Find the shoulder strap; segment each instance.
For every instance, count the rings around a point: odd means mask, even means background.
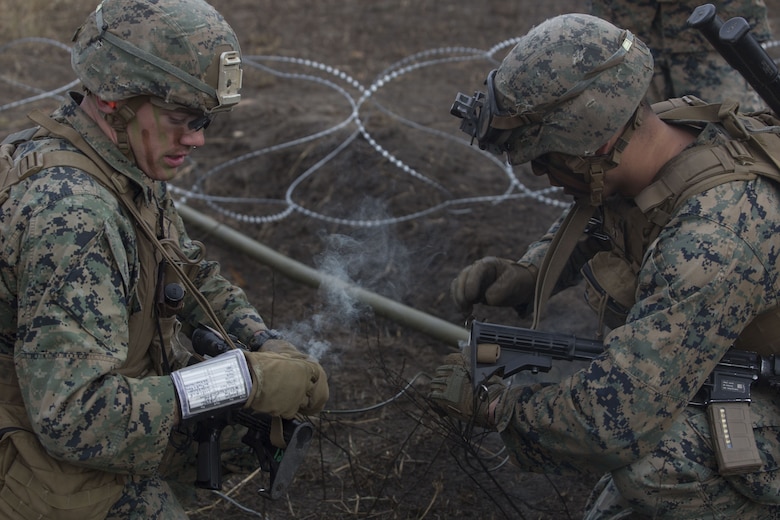
[[[746,146],[738,141],[730,141],[724,146],[700,147],[675,158],[667,166],[664,174],[634,198],[637,205],[652,223],[662,227],[669,221],[673,212],[683,204],[689,197],[726,182],[742,180],[751,180],[760,175],[780,181],[780,173],[774,165],[752,155]]]
[[[671,214],[685,202],[689,197],[723,183],[740,180],[751,180],[760,175],[780,182],[780,136],[776,134],[777,129],[769,127],[758,118],[744,115],[737,112],[738,105],[734,102],[719,104],[705,104],[699,99],[686,97],[653,105],[654,110],[663,121],[711,123],[720,123],[732,138],[723,144],[698,147],[679,155],[670,162],[662,175],[635,198],[636,203],[652,222],[661,227],[669,221]]]
[[[51,135],[63,138],[80,150],[94,164],[84,170],[94,176],[113,192],[117,193],[122,201],[126,205],[129,186],[129,179],[115,171],[84,139],[74,128],[58,122],[37,109],[29,114],[29,118],[47,130]]]
[[[94,163],[80,153],[63,150],[54,150],[46,153],[34,152],[26,155],[18,162],[14,164],[12,156],[16,145],[10,144],[0,146],[0,204],[4,203],[7,198],[12,187],[27,178],[43,169],[59,165],[75,167],[93,174],[96,170]]]

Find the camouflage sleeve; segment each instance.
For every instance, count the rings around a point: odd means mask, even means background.
[[[656,29],[653,25],[659,9],[658,0],[588,0],[587,7],[589,13],[600,18],[607,20],[621,28],[630,30],[646,43],[651,49],[656,48],[661,43],[655,35]]]
[[[546,387],[512,387],[499,422],[501,435],[519,465],[528,470],[557,473],[607,471],[636,460],[655,446],[744,327],[756,315],[777,304],[774,267],[776,253],[764,242],[779,231],[778,194],[761,207],[729,194],[725,186],[711,190],[705,201],[716,211],[700,211],[701,200],[687,206],[691,212],[674,220],[665,228],[646,258],[639,276],[638,298],[626,325],[612,331],[605,340],[606,353],[585,368],[557,384]],[[760,226],[745,215],[762,215]]]
[[[234,335],[243,343],[249,345],[255,332],[267,328],[257,310],[249,302],[244,291],[223,277],[220,272],[220,265],[215,261],[202,260],[199,265],[199,269],[195,279],[195,284],[206,298],[228,332]],[[173,203],[167,206],[168,217],[176,228],[181,249],[191,258],[196,258],[200,252],[200,248],[194,244],[188,235],[181,217],[175,210]],[[191,330],[200,323],[208,323],[205,314],[193,299],[188,299],[183,314],[186,321],[185,330]]]
[[[6,243],[19,244],[18,249],[8,255],[18,267],[18,331],[15,352],[15,362],[23,398],[36,434],[49,453],[56,458],[111,471],[133,473],[150,473],[156,470],[168,442],[169,433],[174,425],[177,405],[170,377],[127,378],[114,373],[127,357],[129,295],[137,273],[133,224],[123,218],[115,199],[87,175],[68,168],[59,168],[49,177],[57,187],[56,192],[34,185],[22,197],[33,197],[36,192],[51,193],[45,198],[27,200],[14,220],[14,238]]]

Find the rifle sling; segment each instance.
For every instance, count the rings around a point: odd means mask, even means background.
[[[573,251],[589,220],[595,212],[595,208],[582,200],[577,200],[574,204],[554,235],[540,267],[536,283],[534,298],[534,316],[531,328],[536,329],[539,324],[544,307],[552,292],[562,271]]]

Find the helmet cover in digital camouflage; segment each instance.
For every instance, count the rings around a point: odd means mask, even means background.
[[[496,102],[500,110],[518,118],[507,147],[511,164],[521,164],[549,152],[558,152],[576,156],[591,156],[626,124],[647,93],[653,74],[653,58],[645,44],[631,34],[601,19],[586,14],[567,14],[552,18],[534,28],[518,42],[502,62],[494,77]]]
[[[74,72],[88,90],[106,101],[116,101],[139,96],[149,96],[207,114],[231,109],[239,100],[242,75],[239,43],[233,29],[213,7],[201,0],[104,0],[75,33],[71,57]]]

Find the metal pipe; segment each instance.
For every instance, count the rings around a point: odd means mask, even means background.
[[[376,313],[455,346],[468,341],[469,332],[464,328],[372,292],[328,274],[319,271],[294,260],[240,233],[234,229],[211,218],[184,204],[176,204],[177,209],[183,220],[188,224],[195,225],[220,240],[290,278],[315,288],[325,285],[342,290],[362,303],[369,305]]]

